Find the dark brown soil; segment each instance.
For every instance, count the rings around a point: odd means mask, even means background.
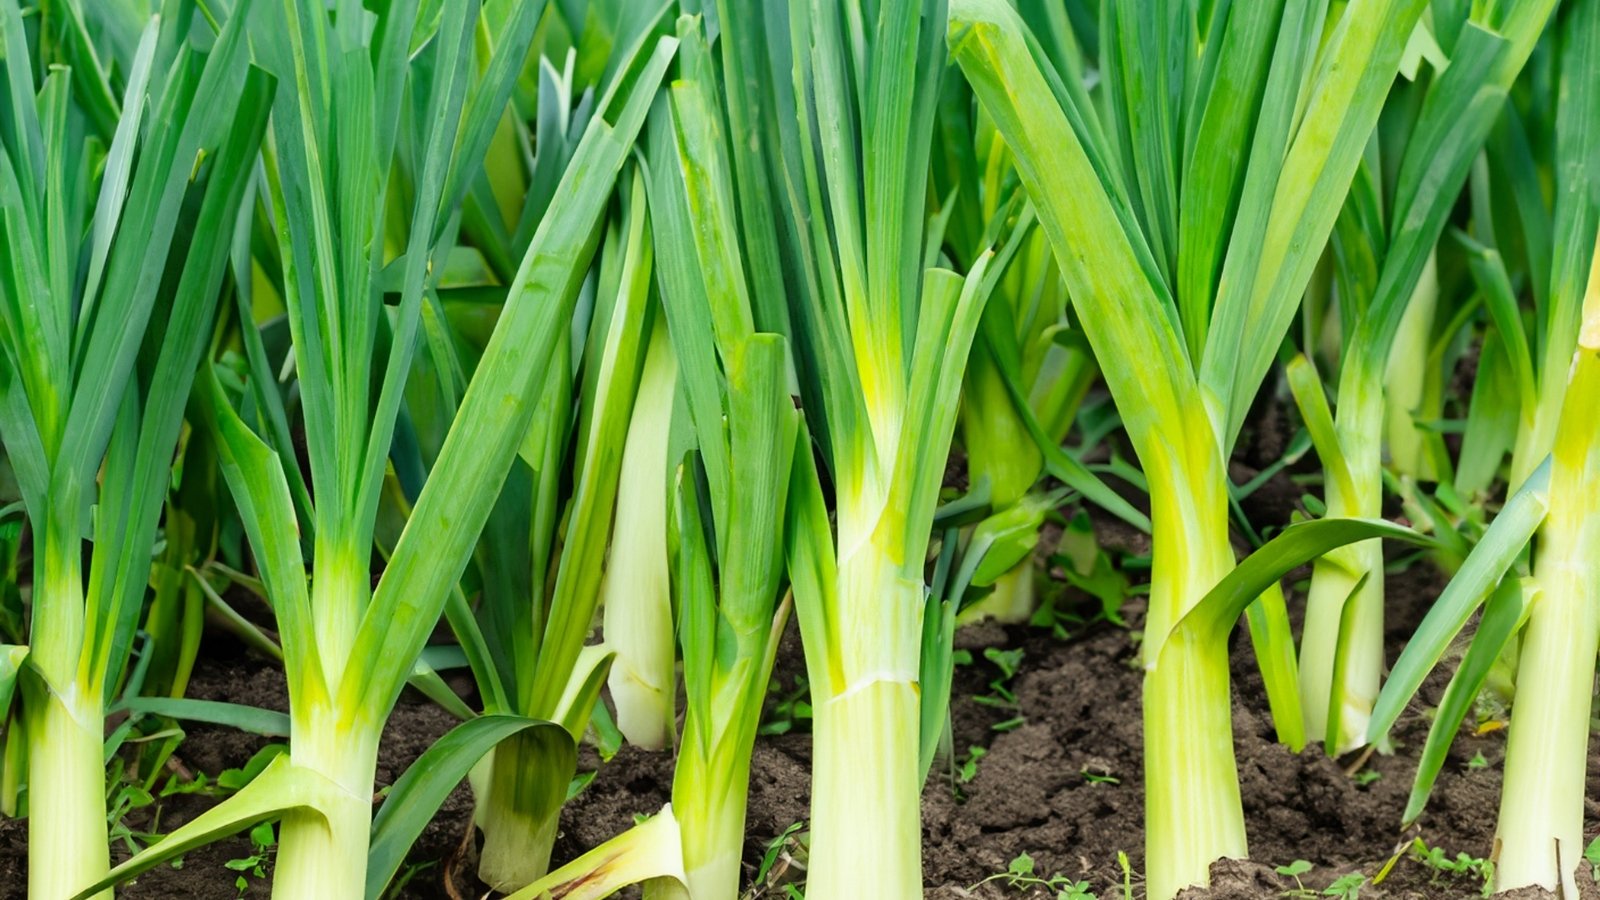
[[[957,669],[952,708],[954,759],[937,766],[924,795],[924,864],[929,899],[1056,897],[1054,892],[988,881],[1024,853],[1033,858],[1036,875],[1086,881],[1102,900],[1121,900],[1125,883],[1141,898],[1143,858],[1139,674],[1133,631],[1101,622],[1061,640],[1041,629],[987,624],[963,629],[957,640],[975,659]],[[1313,864],[1299,881],[1318,893],[1337,877],[1358,871],[1370,879],[1399,854],[1383,883],[1362,888],[1361,898],[1463,898],[1478,895],[1482,879],[1434,872],[1403,849],[1414,840],[1479,859],[1490,854],[1505,745],[1502,732],[1459,737],[1422,820],[1403,834],[1397,825],[1413,772],[1412,757],[1427,733],[1426,704],[1437,699],[1443,682],[1430,683],[1417,707],[1396,726],[1396,754],[1335,762],[1314,749],[1295,755],[1276,743],[1246,636],[1234,637],[1235,739],[1253,860],[1218,864],[1212,890],[1186,892],[1186,900],[1282,897],[1298,885],[1275,869],[1301,859]],[[580,767],[600,770],[592,783],[565,809],[555,856],[558,864],[614,835],[668,800],[671,758],[626,748],[603,767],[587,747]],[[758,742],[753,765],[746,858],[752,881],[770,842],[807,818],[809,740],[802,723],[795,731]],[[456,791],[411,854],[416,873],[398,896],[428,900],[450,896],[483,896],[471,875],[470,798],[464,786]],[[252,854],[248,839],[240,837],[188,854],[181,868],[162,867],[121,890],[126,898],[233,898],[235,873],[225,863]],[[271,664],[228,647],[223,638],[197,672],[190,695],[284,709],[283,679]],[[386,729],[378,776],[379,787],[391,781],[454,721],[436,707],[408,692]],[[192,726],[177,756],[187,771],[212,773],[244,764],[267,740],[207,726]],[[1439,588],[1439,577],[1422,564],[1391,578],[1391,659]],[[0,822],[0,900],[24,897],[26,837],[22,822]],[[982,654],[987,647],[1022,649],[1013,709],[979,703],[1000,670]],[[781,883],[803,876],[804,848],[791,836],[752,898],[783,898]],[[185,795],[161,801],[159,825],[164,831],[199,812],[211,800]],[[804,669],[792,627],[773,684],[788,687]],[[986,749],[969,781],[956,776],[973,746]],[[1131,629],[1139,628],[1143,601],[1133,597],[1123,611]],[[252,878],[248,894],[265,896],[265,882]],[[1102,535],[1126,540],[1139,553],[1138,535]],[[1590,796],[1600,796],[1598,773],[1590,775]],[[1020,717],[1020,724],[1002,731],[993,726]],[[1358,783],[1345,766],[1369,773]],[[1600,827],[1592,805],[1589,834]]]

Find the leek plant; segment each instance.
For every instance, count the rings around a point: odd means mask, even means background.
[[[942,57],[943,12],[936,3],[885,5],[885,30],[868,41],[848,29],[832,3],[796,4],[783,16],[731,1],[718,6],[720,73],[696,19],[681,20],[681,74],[651,130],[652,208],[661,221],[663,297],[697,446],[678,476],[675,571],[687,704],[671,808],[514,896],[603,896],[634,879],[673,878],[691,896],[736,897],[750,754],[783,613],[775,608],[781,571],[773,539],[782,520],[813,693],[816,765],[807,896],[854,897],[865,883],[884,897],[920,897],[919,669],[928,538],[955,415],[963,361],[992,281],[984,254],[966,277],[923,265],[921,227],[937,73]],[[836,542],[809,439],[788,407],[784,344],[767,330],[792,319],[799,353],[795,376],[828,457],[839,521]],[[852,43],[882,86],[858,107],[845,87]],[[800,266],[798,293],[788,295],[780,265]],[[657,882],[652,893],[681,896],[680,888]],[[774,77],[792,67],[792,85]]]
[[[108,880],[130,877],[163,859],[263,818],[282,816],[274,894],[294,898],[377,896],[366,878],[377,746],[383,725],[466,564],[536,411],[539,386],[557,362],[612,190],[674,49],[673,41],[640,41],[641,52],[618,59],[622,77],[598,104],[506,293],[506,302],[431,472],[375,587],[370,576],[374,524],[425,295],[453,241],[451,222],[506,104],[543,9],[536,3],[518,7],[478,78],[471,62],[476,3],[448,4],[419,32],[417,2],[398,2],[369,19],[356,2],[340,2],[331,10],[292,1],[255,9],[259,56],[284,77],[263,173],[289,323],[312,490],[297,500],[288,472],[298,467],[271,369],[252,328],[243,329],[251,376],[242,414],[216,374],[207,378],[201,403],[280,626],[290,698],[291,750],[249,786],[110,873]],[[432,810],[385,804],[376,833],[383,837],[397,815],[419,829]],[[414,173],[407,197],[388,197],[384,189],[396,164]],[[311,548],[316,568],[308,586],[301,536]],[[400,295],[392,308],[384,301],[388,284]],[[515,729],[556,727],[514,720]],[[251,13],[237,8],[229,27]],[[499,728],[498,716],[476,731]]]
[[[1515,650],[1516,686],[1496,840],[1495,888],[1502,891],[1533,885],[1578,897],[1573,871],[1582,864],[1585,779],[1592,684],[1600,636],[1594,563],[1600,550],[1600,435],[1595,426],[1600,407],[1600,271],[1595,267],[1600,183],[1589,157],[1600,134],[1600,3],[1582,0],[1568,7],[1552,42],[1559,66],[1559,102],[1554,115],[1553,207],[1547,210],[1537,193],[1525,192],[1539,176],[1530,154],[1506,161],[1507,192],[1531,199],[1506,220],[1475,207],[1472,236],[1474,274],[1510,365],[1519,415],[1509,483],[1514,491],[1400,656],[1373,712],[1374,734],[1386,732],[1480,604],[1483,614],[1432,724],[1404,818],[1413,822],[1423,809],[1455,732],[1499,661]],[[1509,275],[1501,248],[1518,232],[1524,236],[1529,277],[1521,280],[1537,297],[1531,334]]]
[[[923,258],[930,148],[944,53],[946,13],[942,0],[899,0],[880,4],[819,2],[791,4],[787,24],[770,15],[766,43],[778,72],[787,64],[793,81],[775,82],[778,170],[787,210],[783,233],[799,290],[790,296],[797,359],[807,403],[806,414],[823,444],[836,515],[836,535],[830,533],[820,474],[809,454],[798,454],[790,503],[789,569],[804,643],[814,712],[812,813],[807,895],[820,900],[857,896],[864,885],[893,900],[921,897],[919,679],[926,587],[924,576],[931,526],[956,417],[961,376],[983,309],[988,257],[978,259],[964,278]]]
[[[209,338],[229,245],[219,238],[237,216],[272,92],[271,79],[250,67],[242,27],[226,28],[207,54],[189,43],[186,16],[146,26],[119,100],[105,93],[115,124],[108,145],[97,135],[93,110],[73,98],[107,86],[102,70],[54,68],[36,85],[35,68],[46,62],[30,44],[16,0],[0,2],[5,98],[0,104],[0,213],[5,221],[0,272],[0,431],[35,541],[26,669],[21,670],[22,739],[26,741],[30,897],[65,899],[104,876],[108,865],[105,795],[105,711],[123,676],[142,605],[169,468],[192,378]],[[2,690],[9,696],[21,649],[7,646]],[[85,582],[83,540],[93,543]],[[21,744],[13,732],[7,753]]]
[[[596,612],[621,475],[623,452],[651,328],[653,248],[642,175],[635,167],[626,177],[625,201],[607,229],[593,302],[592,323],[572,351],[559,351],[557,363],[544,374],[540,417],[523,444],[522,458],[493,517],[478,554],[486,591],[480,613],[491,658],[507,661],[485,704],[488,712],[508,712],[562,724],[566,735],[530,730],[497,746],[478,792],[477,822],[486,837],[479,864],[479,876],[499,890],[516,890],[545,874],[567,786],[575,773],[577,745],[588,726],[612,660],[608,645],[584,646]]]
[[[668,95],[658,101],[649,126],[649,187],[661,296],[678,371],[676,385],[693,447],[674,457],[670,545],[684,672],[684,726],[677,748],[671,803],[665,810],[513,896],[604,897],[636,881],[645,881],[647,898],[738,898],[751,757],[779,637],[788,619],[788,603],[779,604],[784,564],[784,528],[793,457],[810,453],[810,443],[788,393],[790,364],[783,336],[755,331],[751,261],[736,240],[739,216],[731,188],[734,169],[724,138],[730,125],[720,101],[722,84],[701,16],[684,16],[678,21],[679,71]],[[661,474],[651,463],[648,478]]]
[[[1073,303],[1150,485],[1154,554],[1143,653],[1147,872],[1150,897],[1166,900],[1188,885],[1207,883],[1211,862],[1248,853],[1231,737],[1227,636],[1236,606],[1201,602],[1236,568],[1229,537],[1226,460],[1319,259],[1424,4],[1410,0],[1359,0],[1337,7],[1300,1],[1204,6],[1112,2],[1104,7],[1099,36],[1105,95],[1096,107],[1079,81],[1060,79],[1018,15],[999,0],[955,0],[950,31],[951,50],[1015,155],[1017,168],[1049,236]],[[1280,730],[1295,744],[1295,676],[1282,595],[1269,578],[1250,620]],[[1365,529],[1330,519],[1316,533]]]
[[[788,603],[779,604],[784,564],[784,527],[792,461],[796,454],[810,456],[810,443],[789,395],[787,342],[779,335],[756,332],[749,262],[732,236],[738,233],[719,82],[701,18],[684,18],[679,22],[680,70],[667,103],[658,104],[650,135],[652,205],[661,221],[662,292],[681,371],[683,395],[695,433],[695,447],[677,470],[674,513],[674,581],[678,604],[686,705],[673,782],[672,807],[681,836],[683,882],[659,879],[648,893],[653,897],[734,900],[739,896],[751,756],[779,638],[788,619]],[[713,222],[716,228],[692,228],[695,220]]]
[[[1344,338],[1332,432],[1315,427],[1310,430],[1328,474],[1325,498],[1328,516],[1373,517],[1382,514],[1386,384],[1393,389],[1391,353],[1406,324],[1426,337],[1438,286],[1424,276],[1449,214],[1517,76],[1545,27],[1555,1],[1492,3],[1434,12],[1431,29],[1446,36],[1447,66],[1395,93],[1379,130],[1370,141],[1339,219],[1335,238],[1337,301]],[[1323,740],[1329,753],[1338,755],[1368,743],[1367,724],[1383,673],[1383,556],[1377,540],[1335,550],[1314,567],[1299,658],[1302,706],[1309,740]],[[1300,370],[1289,379],[1301,406],[1327,403],[1316,380]],[[1319,410],[1305,416],[1308,423],[1320,423],[1326,414]]]
[[[513,715],[561,726],[507,734],[473,773],[477,824],[484,834],[478,876],[498,890],[514,891],[544,876],[581,742],[592,718],[605,714],[597,704],[619,645],[631,651],[618,705],[625,729],[660,747],[672,725],[673,652],[671,614],[647,622],[635,612],[653,600],[670,605],[670,597],[621,596],[635,577],[648,584],[651,552],[665,565],[666,439],[646,418],[660,414],[658,395],[665,380],[667,422],[672,408],[672,359],[653,289],[653,240],[642,171],[630,166],[598,243],[599,265],[586,280],[552,364],[540,376],[535,417],[476,549],[467,587],[481,593],[475,610],[461,593],[450,598],[445,611],[479,687],[487,717]],[[494,174],[496,185],[525,181],[528,204],[517,215],[515,228],[479,190],[479,206],[495,220],[480,219],[473,236],[486,261],[507,256],[542,219],[571,136],[593,114],[593,93],[574,98],[571,59],[565,73],[541,64],[535,129],[541,140],[533,159]],[[431,303],[427,362],[408,395],[407,410],[419,428],[414,469],[425,472],[441,426],[449,422],[472,361],[474,317],[494,304],[494,291],[458,282],[440,290],[437,310]],[[666,6],[661,4],[622,13],[614,33],[637,45],[651,38]],[[634,703],[640,649],[654,653],[653,695]],[[661,507],[653,530],[646,515],[616,515],[620,503],[649,504],[652,489]],[[585,647],[599,602],[608,600],[606,642]],[[626,69],[605,76],[614,84]]]

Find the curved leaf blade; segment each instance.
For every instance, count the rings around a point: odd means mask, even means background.
[[[293,766],[286,756],[279,756],[252,781],[237,793],[171,832],[161,840],[114,868],[101,880],[79,892],[70,900],[82,900],[135,877],[166,861],[289,811],[302,809],[319,811],[331,804],[327,801],[344,793],[339,786],[314,770]]]
[[[1510,498],[1420,624],[1410,642],[1395,663],[1372,711],[1368,739],[1380,740],[1387,734],[1403,709],[1472,614],[1515,561],[1547,513],[1550,466],[1548,459]]]
[[[1475,635],[1459,668],[1451,680],[1431,725],[1402,820],[1403,826],[1409,827],[1421,814],[1461,723],[1477,698],[1494,664],[1520,627],[1529,603],[1521,580],[1505,579],[1489,600]]]
[[[556,723],[518,716],[494,715],[471,719],[453,728],[425,751],[397,780],[374,818],[367,866],[366,899],[377,900],[388,886],[414,842],[454,788],[465,778],[469,770],[500,742],[522,732],[534,731],[541,740],[559,742],[575,755],[575,748],[566,730]]]
[[[130,697],[120,705],[129,712],[161,716],[187,721],[220,725],[246,732],[268,737],[288,737],[290,733],[290,719],[287,714],[242,704],[186,698],[150,697]]]
[[[1425,546],[1433,543],[1431,539],[1409,528],[1385,520],[1353,518],[1329,518],[1294,524],[1249,556],[1219,582],[1174,627],[1198,632],[1204,637],[1220,639],[1257,599],[1290,571],[1338,547],[1368,539],[1387,538]]]

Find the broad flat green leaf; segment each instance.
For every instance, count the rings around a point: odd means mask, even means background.
[[[602,117],[592,120],[549,213],[543,220],[513,285],[495,333],[464,396],[459,413],[360,626],[353,654],[373,665],[351,667],[339,693],[348,707],[384,712],[391,708],[412,661],[426,642],[472,550],[534,412],[535,383],[552,358],[556,342],[567,335],[570,310],[593,247],[591,237],[610,197],[612,186],[641,127],[653,95],[675,51],[676,41],[662,39],[647,59],[630,95],[614,114],[616,125]]]
[[[785,529],[787,567],[799,620],[807,666],[816,696],[831,696],[844,688],[843,673],[837,669],[825,648],[833,645],[831,611],[837,609],[838,572],[831,523],[812,451],[809,432],[803,425],[797,438]],[[828,680],[820,685],[819,673],[825,673]]]
[[[341,787],[313,770],[293,766],[285,754],[273,760],[257,777],[235,794],[176,829],[130,859],[113,868],[105,878],[77,894],[72,900],[82,900],[104,889],[131,879],[156,866],[190,851],[241,831],[259,822],[277,817],[291,810],[318,810],[333,805],[346,795]]]
[[[288,714],[242,704],[186,698],[156,697],[129,697],[117,705],[129,712],[168,717],[181,720],[221,725],[241,731],[268,737],[289,737],[290,723]]]
[[[1458,235],[1458,240],[1468,252],[1468,268],[1493,322],[1495,335],[1505,358],[1509,363],[1509,375],[1515,387],[1511,398],[1527,417],[1537,405],[1537,386],[1533,358],[1533,347],[1524,328],[1522,311],[1505,265],[1498,252],[1463,235]]]
[[[1550,465],[1547,459],[1508,500],[1424,618],[1392,668],[1374,706],[1367,738],[1376,741],[1384,739],[1405,707],[1478,606],[1482,604],[1522,552],[1531,537],[1544,520],[1547,511]]]
[[[1517,578],[1505,578],[1486,605],[1471,643],[1459,667],[1452,677],[1432,722],[1402,819],[1403,827],[1409,827],[1421,815],[1461,724],[1480,694],[1491,670],[1520,628],[1530,603],[1525,586]]]
[[[732,635],[719,635],[719,644],[732,636],[737,658],[758,659],[766,655],[765,638],[771,627],[783,573],[782,536],[799,415],[787,390],[788,355],[785,339],[770,333],[749,336],[729,356],[727,374],[729,389],[729,440],[734,492],[727,505],[731,515],[718,526],[719,610]],[[723,649],[718,659],[727,660],[727,649]]]
[[[84,305],[79,314],[79,341],[83,336],[83,329],[93,320],[89,314],[98,295],[102,275],[126,196],[134,158],[134,146],[147,104],[145,94],[148,89],[152,62],[159,30],[156,21],[145,26],[133,68],[129,74],[124,104],[125,112],[117,119],[93,220],[90,266],[83,293]]]
[[[209,369],[197,405],[216,440],[220,465],[256,558],[282,634],[294,636],[312,635],[311,609],[297,519],[280,458],[245,425],[226,397],[213,367]],[[314,640],[289,639],[282,646],[290,701],[324,694],[329,689],[322,681],[322,669]]]
[[[1480,348],[1477,375],[1470,395],[1466,426],[1462,439],[1454,486],[1456,491],[1469,496],[1487,493],[1515,441],[1520,408],[1516,400],[1517,384],[1499,332],[1491,331],[1485,335]]]
[[[1384,520],[1357,518],[1327,518],[1292,525],[1242,561],[1181,618],[1174,628],[1197,632],[1202,639],[1222,640],[1248,606],[1291,570],[1307,563],[1335,548],[1367,539],[1387,538],[1425,546],[1432,540],[1410,529]]]
[[[1028,559],[1039,538],[1039,529],[1047,512],[1059,505],[1060,496],[1032,494],[1010,507],[984,519],[973,529],[962,558],[962,564],[954,579],[951,595],[958,602],[967,586],[986,587],[1017,565]]]
[[[566,731],[555,723],[516,716],[492,715],[466,720],[436,741],[395,782],[374,817],[367,866],[366,900],[378,900],[403,863],[412,845],[448,797],[472,767],[505,738],[520,734],[561,749],[575,762],[576,749]]]
[[[680,363],[680,377],[697,437],[697,450],[705,459],[705,471],[714,497],[724,497],[732,493],[724,484],[731,470],[723,427],[725,389],[718,375],[716,343],[711,306],[696,241],[700,233],[693,225],[689,210],[682,157],[678,151],[677,124],[680,115],[663,97],[652,111],[649,124],[649,176],[647,187],[655,240],[657,277],[672,342]],[[703,105],[692,109],[704,113]]]
[[[552,719],[566,728],[574,742],[581,741],[587,729],[615,655],[608,646],[602,643],[584,646],[573,661],[568,678],[552,710]]]

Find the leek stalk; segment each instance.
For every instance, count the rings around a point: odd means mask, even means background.
[[[1054,248],[1072,300],[1151,486],[1154,557],[1144,644],[1148,885],[1151,898],[1166,900],[1189,884],[1206,884],[1214,860],[1246,855],[1247,845],[1231,743],[1226,634],[1232,620],[1196,630],[1187,624],[1216,615],[1198,604],[1234,566],[1228,539],[1226,459],[1318,259],[1312,251],[1326,240],[1422,4],[1408,0],[1349,4],[1325,27],[1317,6],[1298,2],[1231,7],[1217,39],[1204,41],[1202,71],[1237,71],[1240,78],[1201,80],[1191,117],[1200,123],[1192,152],[1179,153],[1169,106],[1149,101],[1185,93],[1144,79],[1183,77],[1166,65],[1173,39],[1154,10],[1139,3],[1110,3],[1101,44],[1136,57],[1109,59],[1107,123],[1077,83],[1056,78],[1018,15],[997,0],[958,0],[952,4],[950,42],[953,54],[1016,156],[1017,168]],[[1269,588],[1249,618],[1281,731],[1300,712],[1292,668],[1268,668],[1289,639],[1281,592]],[[1302,85],[1319,85],[1301,110]],[[1239,130],[1254,116],[1255,134]]]
[[[1528,625],[1522,638],[1495,844],[1495,887],[1498,892],[1534,885],[1569,896],[1579,896],[1573,873],[1583,864],[1586,779],[1592,685],[1600,639],[1600,428],[1600,284],[1592,279],[1585,337],[1575,355],[1552,456],[1548,513],[1539,531],[1531,582],[1523,589],[1529,593]]]

